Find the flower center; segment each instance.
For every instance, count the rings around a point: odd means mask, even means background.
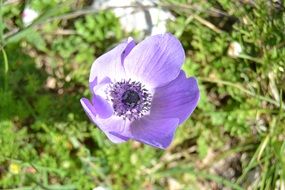
[[[110,100],[112,103],[114,111],[116,115],[128,120],[132,121],[142,117],[144,115],[150,110],[151,102],[151,95],[147,89],[139,82],[135,82],[130,80],[122,80],[124,81],[113,83],[111,84],[108,92],[108,96]]]
[[[124,92],[122,96],[122,101],[126,106],[131,107],[135,107],[139,101],[140,99],[140,98],[139,94],[135,91],[131,90],[128,90]]]

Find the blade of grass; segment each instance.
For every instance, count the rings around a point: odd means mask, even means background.
[[[32,181],[39,187],[42,189],[47,190],[75,190],[76,188],[75,186],[71,184],[69,185],[44,185],[42,184],[33,177],[34,176],[27,175],[28,178]]]
[[[11,188],[5,190],[34,190],[35,189],[34,185],[33,187],[25,187]]]
[[[3,0],[0,0],[0,46],[2,46],[3,42],[4,38],[3,40],[4,28],[4,22],[2,12],[3,4]]]
[[[272,104],[280,108],[285,110],[284,104],[276,101],[267,97],[262,96],[248,90],[242,87],[241,85],[232,83],[232,82],[220,80],[215,79],[211,79],[202,77],[199,77],[198,79],[204,82],[214,83],[228,86],[239,89],[241,91],[260,100],[262,100]]]
[[[22,103],[24,104],[27,109],[27,111],[29,111],[31,115],[32,115],[34,119],[38,120],[39,119],[35,111],[34,110],[34,109],[31,105],[26,99],[27,98],[21,98]]]
[[[259,64],[263,64],[262,60],[257,58],[255,58],[245,54],[241,54],[237,56],[239,58],[246,59],[254,62]]]
[[[262,166],[264,166],[262,171],[261,174],[262,178],[261,176],[260,186],[260,189],[264,189],[268,179],[267,178],[267,174],[268,170],[269,160],[266,160],[264,165]]]
[[[280,153],[279,157],[281,158],[281,172],[280,177],[281,183],[283,180],[284,190],[285,188],[285,160],[284,156],[285,152],[285,142],[284,140],[280,149]]]
[[[279,177],[281,182],[282,180],[282,173],[279,172],[282,172],[282,161],[281,163],[277,163],[279,164],[275,167],[273,173],[274,171],[274,175],[272,181],[273,179],[273,183],[276,189],[277,183]],[[280,169],[281,167],[281,171]]]
[[[258,152],[257,158],[258,162],[261,158],[265,149],[268,144],[270,139],[270,135],[268,134],[265,138],[260,145],[260,148]]]
[[[4,48],[2,47],[1,46],[1,50],[4,62],[4,80],[3,87],[4,91],[7,89],[8,85],[8,76],[9,66],[8,61],[7,54]]]
[[[175,174],[179,174],[187,172],[192,174],[202,179],[209,180],[213,181],[217,183],[225,186],[230,188],[234,190],[243,190],[243,188],[236,184],[226,179],[219,176],[207,173],[202,171],[198,171],[190,167],[186,167],[180,168],[182,167],[175,167],[177,168],[173,168],[159,172],[155,174],[155,177],[159,178],[162,177],[171,176]]]
[[[226,158],[233,154],[240,152],[247,151],[251,150],[255,148],[255,145],[251,143],[246,143],[248,144],[245,144],[241,146],[234,147],[226,151],[219,154],[211,161],[206,165],[202,168],[205,169],[209,168],[212,164],[213,166],[213,163],[217,162]]]
[[[8,161],[12,161],[20,164],[24,167],[27,166],[32,167],[38,171],[45,171],[58,174],[58,175],[62,175],[64,174],[64,170],[63,170],[59,168],[54,168],[43,166],[36,164],[34,164],[27,162],[21,160],[8,157],[2,156],[0,154],[0,157]]]
[[[252,158],[245,168],[244,167],[243,172],[241,176],[237,179],[236,183],[239,184],[243,181],[250,170],[258,165],[256,158],[257,158],[259,147],[256,152],[254,154]]]
[[[189,22],[190,24],[193,20],[194,19],[192,15],[191,15],[188,17],[187,18],[184,24],[183,23],[183,27],[176,30],[178,31],[175,32],[175,36],[178,38],[180,38],[182,35],[184,31],[187,26],[188,24],[189,26]]]
[[[76,186],[71,184],[69,185],[52,185],[46,186],[48,189],[53,190],[75,190],[76,188]]]
[[[2,43],[5,45],[12,42],[17,41],[22,38],[26,35],[29,34],[30,30],[34,27],[41,24],[45,23],[48,19],[55,15],[60,11],[61,11],[63,7],[67,6],[73,3],[75,1],[65,1],[65,2],[45,12],[41,15],[32,23],[26,27],[14,33],[8,35],[4,35],[4,39],[5,43]]]
[[[238,184],[241,184],[242,182],[246,177],[250,170],[251,170],[259,165],[262,167],[266,161],[270,159],[272,156],[270,154],[266,154],[261,158],[259,159],[261,160],[257,160],[257,157],[262,145],[262,143],[260,143],[259,147],[257,149],[252,157],[252,158],[245,168],[244,167],[242,175],[236,180],[237,185]]]

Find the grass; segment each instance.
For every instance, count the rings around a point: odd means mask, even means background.
[[[250,189],[267,190],[285,188],[285,153],[284,74],[285,63],[284,6],[282,1],[233,1],[223,0],[205,1],[169,0],[160,2],[156,7],[169,9],[176,19],[168,22],[168,31],[176,35],[182,43],[186,53],[186,59],[183,69],[188,76],[196,76],[199,82],[201,97],[198,107],[187,121],[178,129],[173,143],[165,152],[133,141],[118,145],[111,144],[101,131],[89,121],[80,105],[79,100],[82,96],[91,96],[88,87],[88,77],[91,64],[96,58],[127,37],[132,36],[139,41],[139,36],[143,36],[143,32],[126,33],[110,9],[99,11],[89,10],[87,1],[74,1],[60,0],[42,1],[30,0],[25,4],[21,1],[0,1],[0,101],[0,189],[90,189],[100,186],[116,189],[176,189],[221,189]],[[20,17],[25,5],[41,12],[39,18],[25,28]],[[227,53],[231,42],[238,42],[242,48],[242,53],[234,57]]]

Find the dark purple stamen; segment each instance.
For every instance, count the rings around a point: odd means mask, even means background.
[[[113,105],[114,111],[116,115],[124,118],[125,119],[131,120],[135,120],[141,117],[147,113],[150,109],[151,101],[151,94],[144,87],[140,82],[136,82],[129,80],[125,80],[111,84],[110,89],[108,95]]]
[[[139,101],[140,99],[140,98],[139,94],[135,91],[131,90],[128,90],[124,92],[122,98],[122,102],[127,106],[131,107],[135,107]]]

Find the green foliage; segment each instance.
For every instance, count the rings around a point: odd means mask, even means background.
[[[160,6],[171,10],[176,19],[169,22],[169,31],[175,34],[181,41],[186,53],[186,59],[183,69],[188,76],[197,76],[201,97],[198,107],[187,121],[178,129],[172,145],[167,151],[162,151],[133,142],[117,145],[110,143],[103,133],[89,121],[80,105],[79,100],[82,96],[91,96],[88,87],[88,77],[91,64],[95,59],[130,35],[125,33],[111,10],[77,15],[73,12],[84,7],[88,1],[48,0],[30,0],[25,5],[39,11],[41,17],[28,27],[23,26],[20,16],[24,8],[24,3],[1,4],[0,18],[4,19],[0,26],[1,40],[0,77],[0,189],[90,189],[101,186],[117,189],[170,189],[173,183],[184,189],[221,189],[225,187],[233,189],[278,189],[285,181],[285,127],[284,101],[285,79],[284,74],[285,62],[284,7],[270,1],[230,1],[226,0],[204,1],[171,0],[161,1]],[[237,42],[241,45],[242,53],[232,57],[228,52],[231,42]]]

